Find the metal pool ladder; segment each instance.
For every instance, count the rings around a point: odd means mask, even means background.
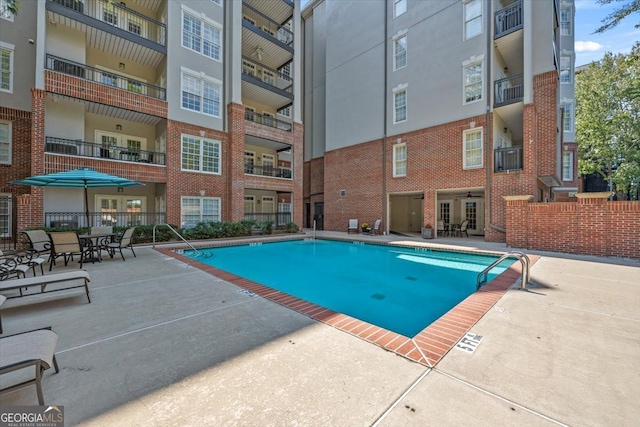
[[[508,253],[501,256],[501,257],[486,268],[477,276],[477,291],[482,287],[482,285],[487,283],[488,276],[488,272],[503,261],[508,258],[515,258],[520,261],[522,266],[522,270],[521,289],[526,291],[526,286],[530,279],[530,260],[528,256],[524,253],[519,251],[513,251]]]
[[[208,258],[212,256],[214,252],[209,252],[206,254],[198,250],[193,246],[170,225],[165,223],[166,224],[158,224],[154,225],[153,230],[153,248],[155,248],[155,236],[156,238],[155,232],[157,226],[165,226],[169,228],[174,234],[194,251],[196,255],[194,256],[201,256],[203,255]]]

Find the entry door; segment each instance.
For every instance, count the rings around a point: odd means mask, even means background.
[[[316,222],[316,230],[323,230],[323,213],[324,209],[323,207],[323,203],[319,202],[321,203],[315,203],[314,206],[314,219]]]
[[[461,200],[461,219],[469,221],[467,229],[468,234],[473,235],[484,235],[484,199],[469,198]]]
[[[251,220],[255,219],[253,213],[254,215],[255,209],[255,197],[251,195],[247,196],[244,196],[244,207],[245,219],[250,220]]]
[[[146,210],[146,197],[134,196],[118,196],[96,195],[96,212],[100,213],[99,217],[95,220],[97,226],[133,226],[146,224],[145,216]]]

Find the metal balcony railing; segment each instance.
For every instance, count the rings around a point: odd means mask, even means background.
[[[278,119],[272,116],[264,114],[260,114],[250,110],[245,110],[245,120],[282,130],[288,132],[292,132],[292,124]]]
[[[290,168],[286,168],[270,166],[261,166],[249,163],[245,163],[245,174],[274,177],[292,179],[292,172]]]
[[[256,79],[274,88],[285,92],[289,94],[293,94],[293,79],[289,76],[281,72],[268,67],[243,55],[242,60],[243,66],[242,70],[243,74]]]
[[[77,156],[106,159],[144,163],[159,165],[165,165],[165,153],[134,149],[130,149],[126,147],[114,146],[109,146],[96,143],[52,137],[46,136],[45,152]]]
[[[505,172],[515,170],[523,170],[523,146],[512,146],[514,147],[498,148],[494,149],[494,172]]]
[[[255,221],[271,221],[274,223],[273,228],[276,229],[282,229],[286,225],[292,222],[292,214],[289,212],[275,212],[273,213],[245,213],[244,219],[248,221],[254,220]]]
[[[166,47],[166,25],[134,10],[127,8],[122,2],[103,0],[48,0],[75,11],[118,28],[127,32],[162,45]]]
[[[523,73],[498,80],[494,82],[494,107],[497,107],[513,103],[522,101],[524,93],[523,90]]]
[[[46,68],[50,70],[61,72],[70,75],[116,88],[162,100],[166,99],[166,92],[164,88],[153,85],[143,82],[108,71],[99,69],[47,54],[46,57]]]
[[[243,5],[243,23],[248,24],[261,31],[267,36],[272,37],[290,47],[293,47],[293,32],[284,26],[279,24],[257,10],[245,3]]]
[[[45,227],[68,228],[74,229],[80,227],[84,228],[94,226],[120,226],[124,227],[146,225],[153,225],[166,223],[166,212],[89,212],[89,218],[90,224],[87,224],[87,217],[86,212],[45,212]]]
[[[495,32],[494,39],[497,39],[511,33],[521,29],[523,25],[522,6],[522,0],[519,0],[500,10],[495,13]]]

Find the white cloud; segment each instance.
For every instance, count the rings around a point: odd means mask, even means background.
[[[602,50],[605,47],[601,44],[593,41],[575,41],[574,48],[576,52],[590,51],[590,52]]]
[[[598,4],[595,0],[575,0],[575,5],[576,9],[585,10],[601,8],[602,6]]]

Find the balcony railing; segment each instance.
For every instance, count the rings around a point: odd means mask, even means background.
[[[272,116],[264,114],[260,114],[250,110],[245,110],[245,119],[252,122],[261,124],[288,132],[292,132],[292,124],[278,119]]]
[[[495,32],[494,39],[497,39],[511,33],[521,29],[523,24],[522,7],[522,0],[520,0],[500,10],[495,13]]]
[[[84,228],[94,226],[119,226],[126,227],[133,226],[162,224],[166,223],[166,212],[89,212],[89,218],[90,224],[87,224],[87,219],[86,212],[45,212],[45,227],[68,228]]]
[[[243,5],[243,22],[250,25],[266,34],[266,36],[270,36],[287,45],[293,48],[293,33],[287,28],[279,24],[257,10],[245,3]]]
[[[166,47],[166,25],[134,10],[128,8],[122,3],[116,1],[98,0],[48,0],[61,5],[80,13],[113,26],[129,33],[157,43]]]
[[[99,69],[47,54],[46,59],[46,68],[50,70],[59,72],[124,90],[142,95],[148,96],[165,101],[166,93],[164,88],[156,86],[127,77],[108,71]]]
[[[270,166],[261,166],[249,163],[245,163],[245,174],[274,177],[292,179],[292,172],[290,168],[285,168]]]
[[[107,145],[96,143],[52,137],[46,137],[45,152],[77,156],[144,163],[159,165],[165,165],[165,153],[134,149],[119,146]]]
[[[494,86],[495,91],[494,94],[494,107],[497,107],[513,103],[522,101],[524,93],[523,90],[523,75],[521,74],[515,75],[495,81]]]
[[[514,147],[498,148],[494,149],[494,172],[505,172],[515,170],[523,170],[523,146],[512,146]]]
[[[268,67],[243,55],[242,60],[243,66],[242,70],[243,74],[252,77],[278,90],[286,92],[288,94],[293,94],[293,79],[289,76]]]
[[[271,221],[274,223],[273,228],[276,229],[282,229],[287,224],[292,222],[292,214],[289,212],[275,212],[273,213],[245,213],[244,219],[249,221],[253,220],[258,221]]]

